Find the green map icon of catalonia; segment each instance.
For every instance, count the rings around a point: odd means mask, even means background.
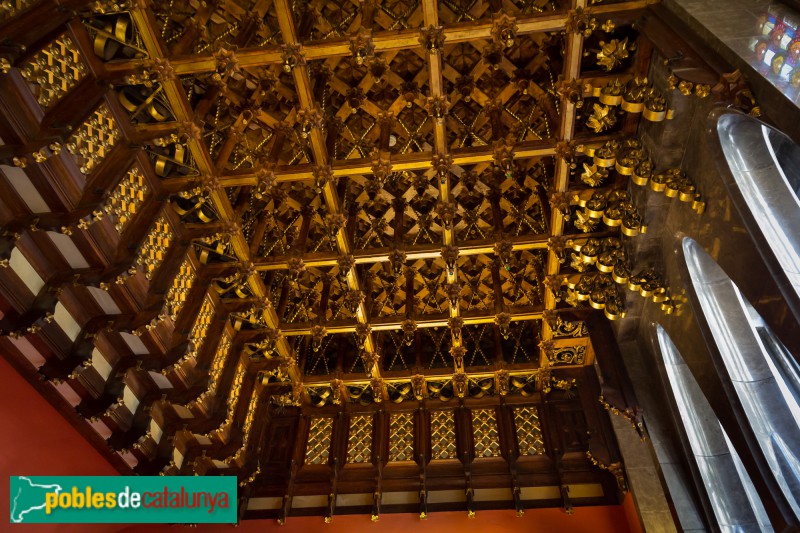
[[[10,519],[12,523],[22,523],[33,518],[32,515],[45,514],[46,494],[54,492],[58,494],[62,492],[63,488],[59,485],[55,484],[40,484],[33,482],[30,478],[23,476],[12,476],[10,480]]]

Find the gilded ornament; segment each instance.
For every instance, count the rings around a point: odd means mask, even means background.
[[[616,113],[613,107],[611,107],[595,103],[593,106],[593,113],[588,118],[586,122],[587,127],[591,128],[596,133],[600,133],[609,129],[615,125],[617,121]]]
[[[622,64],[629,56],[629,51],[628,40],[626,36],[623,40],[613,39],[608,42],[600,41],[601,50],[596,54],[598,66],[604,70],[610,72]]]

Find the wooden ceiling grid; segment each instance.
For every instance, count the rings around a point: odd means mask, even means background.
[[[467,395],[558,387],[570,379],[549,381],[550,350],[560,349],[567,366],[590,366],[594,357],[585,328],[555,317],[558,296],[543,281],[562,272],[563,254],[552,242],[573,231],[565,225],[565,211],[544,195],[567,195],[574,172],[563,147],[576,138],[577,100],[555,82],[579,80],[584,53],[584,30],[573,27],[583,15],[629,23],[650,0],[608,3],[571,0],[568,5],[508,0],[472,3],[473,9],[460,11],[453,2],[301,2],[258,0],[249,7],[230,0],[174,8],[174,3],[133,2],[102,12],[73,1],[82,18],[107,21],[120,12],[129,16],[133,27],[69,24],[93,74],[117,87],[106,103],[128,145],[113,152],[87,184],[113,189],[112,163],[135,160],[154,191],[136,203],[137,217],[118,241],[150,239],[149,259],[139,259],[127,274],[121,260],[97,278],[81,272],[61,298],[67,301],[89,286],[105,289],[127,316],[83,333],[112,352],[135,353],[137,340],[121,341],[113,329],[134,331],[154,361],[116,369],[128,373],[113,393],[139,392],[150,401],[153,420],[175,434],[168,445],[148,432],[134,443],[129,432],[119,442],[143,464],[172,450],[165,473],[212,471],[219,460],[256,475],[250,437],[266,424],[261,398],[271,397],[283,406],[414,399]],[[158,87],[148,98],[164,106],[147,108],[154,120],[125,120],[130,86]],[[106,408],[98,401],[90,415],[130,431],[142,415],[120,418],[120,403]],[[124,58],[88,58],[110,34],[138,54]],[[171,363],[160,375],[183,386],[158,400],[148,368],[164,368],[164,359]],[[156,310],[170,284],[185,302],[173,318]],[[214,373],[213,386],[231,391],[227,409],[202,385],[204,368]],[[582,81],[596,88],[633,73],[589,74]],[[620,134],[582,137],[587,154]],[[62,229],[62,235],[74,235],[81,251],[97,248],[77,231]],[[25,233],[16,246],[46,246],[42,237]],[[102,220],[83,205],[66,218]],[[205,413],[208,418],[180,426],[184,412]],[[59,153],[51,144],[37,153],[55,162]],[[535,77],[561,62],[543,86]],[[564,57],[547,56],[551,38]],[[532,13],[522,8],[546,5],[557,10]],[[101,89],[79,89],[106,102]],[[521,104],[521,86],[535,104]],[[77,359],[68,354],[57,375]],[[150,223],[162,213],[164,222],[153,230]],[[26,214],[15,231],[28,231]],[[134,272],[145,264],[147,282]],[[58,110],[44,119],[55,127]],[[597,95],[581,85],[580,97]],[[47,227],[48,214],[32,221]],[[67,381],[78,384],[79,373],[71,372]],[[169,196],[173,211],[162,207]]]

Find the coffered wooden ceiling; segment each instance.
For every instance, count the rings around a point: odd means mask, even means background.
[[[550,393],[568,400],[590,377],[596,348],[583,321],[592,307],[614,319],[624,315],[624,286],[671,307],[669,295],[652,273],[628,273],[624,242],[645,229],[627,190],[630,176],[646,182],[653,168],[633,136],[640,118],[658,121],[667,117],[664,99],[646,79],[651,46],[633,27],[648,2],[600,0],[308,0],[60,2],[15,1],[0,10],[0,31],[9,37],[0,47],[0,120],[3,222],[2,345],[61,391],[129,469],[144,473],[235,473],[253,481],[269,462],[259,438],[269,420],[299,410],[311,417],[308,449],[327,421],[312,414],[360,407],[448,405],[469,400],[520,404]]]

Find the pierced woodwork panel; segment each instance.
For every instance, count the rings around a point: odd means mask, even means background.
[[[457,23],[477,21],[491,18],[493,14],[492,2],[484,0],[438,0],[439,13],[440,21],[448,25]],[[502,3],[504,11],[511,15],[531,15],[555,11],[567,5],[563,0],[511,0]]]
[[[262,46],[270,44],[278,44],[282,42],[273,3],[251,0],[228,1],[206,5],[191,3],[177,3],[164,0],[159,0],[153,3],[153,11],[163,40],[173,51],[177,50],[182,53],[197,53],[209,51],[221,46]]]
[[[228,392],[226,404],[227,408],[226,417],[224,424],[226,426],[230,425],[233,421],[234,416],[245,379],[247,371],[247,364],[242,360],[240,360],[237,365],[234,374],[230,389]]]
[[[406,304],[413,303],[419,315],[445,313],[448,309],[448,297],[446,292],[447,270],[444,260],[438,258],[434,259],[421,259],[408,264],[399,273],[397,268],[388,263],[374,263],[367,272],[367,285],[371,291],[371,304],[370,315],[374,317],[391,316],[402,316],[406,312]],[[408,294],[408,289],[413,289],[413,295]]]
[[[488,366],[496,361],[495,351],[496,347],[495,328],[494,324],[480,324],[472,326],[466,326],[462,328],[462,338],[463,346],[466,348],[465,363],[466,367],[483,366]]]
[[[375,15],[374,22],[381,28],[387,30],[397,30],[411,28],[421,27],[423,23],[423,15],[420,0],[389,0],[384,2],[376,2],[379,8]]]
[[[357,338],[355,334],[348,333],[346,334],[332,334],[319,337],[312,337],[300,351],[305,355],[305,362],[304,371],[306,375],[325,375],[330,374],[337,370],[345,371],[349,373],[361,373],[365,372],[357,345]]]
[[[331,443],[331,437],[333,425],[333,418],[327,417],[312,417],[306,446],[305,457],[305,464],[324,464],[328,462]]]
[[[389,462],[404,461],[410,461],[414,460],[414,416],[413,412],[392,412],[390,415],[389,430]]]
[[[411,342],[406,342],[401,331],[387,331],[381,333],[382,347],[382,361],[384,370],[390,371],[397,370],[409,370],[416,364],[416,354],[414,337],[410,338]]]
[[[111,216],[117,231],[121,234],[129,223],[137,213],[149,191],[149,188],[138,165],[134,165],[126,174],[118,184],[104,206],[104,210]]]
[[[229,352],[231,347],[231,340],[228,334],[224,333],[222,338],[218,346],[208,372],[208,386],[207,391],[211,393],[215,392],[219,383],[224,367],[228,359]]]
[[[242,229],[251,246],[257,246],[257,255],[263,257],[283,256],[322,251],[335,251],[335,235],[326,224],[326,213],[321,196],[312,188],[303,183],[296,182],[277,185],[259,199],[252,190],[248,199],[248,208],[244,212],[242,218]]]
[[[434,328],[426,328],[418,330],[419,342],[424,368],[453,368],[453,360],[450,354],[450,349],[452,342],[452,337],[449,328],[438,327]]]
[[[214,315],[214,305],[209,292],[205,297],[196,317],[192,328],[188,337],[192,344],[190,353],[195,355],[199,352],[206,340],[206,333]]]
[[[476,457],[496,457],[501,456],[499,434],[496,413],[494,408],[489,408],[485,409],[471,409],[474,449]]]
[[[352,415],[350,419],[350,424],[348,436],[347,463],[365,463],[370,462],[372,453],[373,416],[370,414],[363,414],[359,415]]]
[[[511,308],[516,307],[541,307],[544,301],[541,281],[544,277],[545,251],[525,250],[510,253],[506,262],[489,255],[481,254],[460,257],[457,262],[462,289],[460,295],[460,306],[464,311],[483,310],[493,310],[497,304]],[[502,295],[502,302],[494,301],[499,291]]]
[[[168,290],[165,302],[167,313],[174,322],[176,320],[185,303],[187,297],[196,279],[196,272],[188,256],[187,256],[182,263],[176,275],[173,279],[172,284]]]
[[[504,361],[510,364],[531,364],[538,365],[539,359],[539,350],[538,345],[541,338],[541,329],[540,322],[535,320],[527,321],[512,322],[509,326],[508,336],[500,335],[500,343]]]
[[[301,29],[300,40],[306,40],[327,39],[347,36],[358,29],[359,14],[361,15],[361,3],[356,0],[311,0],[307,2],[297,2],[294,12],[295,23]]]
[[[50,108],[80,82],[85,77],[87,70],[80,53],[72,38],[65,34],[54,40],[31,57],[25,64],[20,67],[20,73],[27,82],[39,105],[44,109]],[[0,11],[0,21],[3,17],[2,12],[6,9],[7,3],[3,2],[4,9]]]
[[[250,441],[252,427],[255,420],[255,413],[258,402],[258,389],[254,388],[251,394],[242,426],[242,445],[231,458],[230,462],[236,461],[240,458]]]
[[[308,267],[295,276],[290,273],[280,273],[273,276],[268,286],[273,305],[279,312],[279,319],[284,323],[315,323],[320,320],[327,321],[354,319],[359,300],[358,295],[348,288],[346,280],[339,270],[338,266],[332,267]]]
[[[512,252],[510,259],[505,268],[499,268],[503,290],[503,303],[511,307],[516,306],[540,306],[543,302],[543,295],[542,280],[544,276],[544,266],[546,257],[544,251],[526,251]]]
[[[192,106],[197,111],[205,112],[204,121],[204,140],[213,159],[226,158],[220,162],[229,170],[250,169],[266,164],[297,164],[311,161],[306,135],[295,126],[298,100],[292,76],[277,65],[273,65],[250,69],[240,69],[234,67],[223,75],[218,72],[204,77],[188,77],[181,79]]]
[[[560,124],[560,110],[555,91],[555,83],[561,71],[563,37],[557,33],[548,34],[540,33],[521,36],[503,43],[481,39],[449,45],[445,40],[445,91],[449,96],[451,109],[447,119],[448,143],[459,147],[486,146],[507,136],[516,141],[549,139],[556,135]]]
[[[397,242],[396,235],[397,214],[395,210],[395,205],[400,203],[402,196],[398,199],[390,194],[387,189],[375,189],[375,177],[370,176],[350,176],[348,182],[348,190],[345,196],[343,211],[353,213],[348,221],[348,225],[355,224],[351,229],[353,237],[353,246],[357,249],[392,247]]]
[[[84,20],[84,25],[89,36],[92,40],[94,55],[106,62],[117,59],[145,58],[148,54],[144,47],[140,34],[129,13],[122,11],[121,6],[99,2],[92,5],[92,17]]]
[[[160,266],[166,254],[174,239],[174,234],[171,226],[166,217],[162,215],[155,221],[141,246],[136,261],[137,265],[142,268],[147,279],[151,279],[155,272]]]
[[[535,406],[526,406],[522,407],[517,407],[513,409],[515,427],[519,452],[523,456],[541,455],[545,452],[538,410]]]
[[[73,131],[72,135],[67,139],[66,147],[80,170],[83,174],[88,175],[102,162],[119,139],[121,134],[114,118],[105,104],[101,104],[93,114],[80,127]]]
[[[431,449],[432,459],[453,459],[457,457],[456,433],[454,411],[450,410],[439,410],[430,412],[431,422]]]
[[[415,398],[414,387],[410,381],[398,381],[400,382],[393,381],[393,382],[385,382],[388,399],[394,403],[401,403],[407,400],[411,400]]]

